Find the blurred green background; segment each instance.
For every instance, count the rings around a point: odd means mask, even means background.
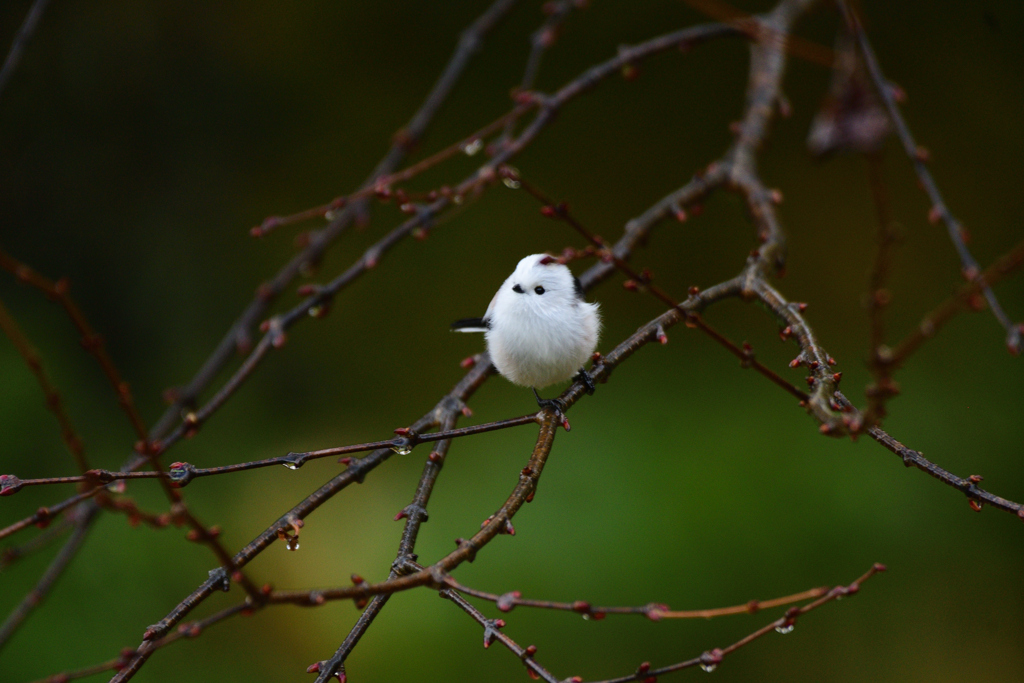
[[[161,391],[189,379],[263,280],[294,253],[293,237],[316,224],[286,228],[259,241],[246,234],[267,215],[299,211],[356,188],[427,93],[463,29],[488,4],[484,1],[339,3],[52,2],[0,104],[0,244],[47,276],[69,276],[75,298],[102,334],[150,423],[162,412]],[[1024,681],[1024,526],[999,511],[972,512],[963,496],[912,469],[872,442],[827,440],[787,395],[748,371],[708,339],[680,326],[667,346],[646,347],[571,413],[573,432],[559,434],[536,500],[516,517],[516,537],[501,536],[455,577],[479,589],[601,604],[668,603],[676,609],[721,606],[852,580],[878,560],[891,568],[855,597],[805,616],[790,636],[771,635],[728,658],[713,676],[722,681]],[[167,458],[211,466],[384,437],[420,416],[463,375],[457,361],[481,349],[482,338],[449,334],[449,321],[480,312],[521,255],[583,244],[566,226],[543,219],[526,194],[497,187],[437,228],[428,241],[403,243],[338,299],[329,318],[303,323],[197,437],[174,448]],[[1016,1],[887,3],[863,2],[864,16],[884,70],[910,94],[904,110],[952,210],[973,234],[973,253],[986,265],[1022,238],[1024,7]],[[637,81],[612,80],[571,104],[516,163],[526,177],[571,204],[583,222],[606,237],[723,152],[742,108],[748,55],[741,41],[728,40],[644,62]],[[851,155],[816,164],[805,152],[806,131],[829,81],[828,69],[795,59],[785,84],[795,114],[777,124],[760,163],[764,180],[786,196],[779,212],[790,239],[788,276],[777,284],[790,299],[810,302],[809,319],[843,372],[847,395],[863,400],[867,330],[862,306],[876,230],[863,159]],[[58,587],[0,655],[0,680],[23,681],[112,658],[202,581],[216,561],[177,530],[131,529],[122,517],[105,514]],[[958,317],[905,368],[885,426],[896,437],[959,475],[984,474],[986,489],[1024,500],[1024,361],[1008,356],[998,324],[985,312]],[[410,500],[427,451],[392,460],[308,518],[298,553],[276,544],[248,567],[253,579],[287,589],[346,584],[350,573],[384,579],[402,529],[391,517]],[[283,606],[231,621],[155,654],[136,681],[308,680],[304,667],[332,654],[359,614],[349,602],[312,610]],[[776,617],[776,612],[697,622],[654,622],[627,617],[585,622],[580,616],[518,609],[504,630],[560,677],[606,678],[630,673],[644,659],[661,666],[727,644]],[[524,681],[522,665],[501,647],[483,650],[479,626],[428,590],[395,596],[348,661],[350,681]],[[38,347],[96,466],[117,469],[134,439],[104,379],[60,310],[4,275],[0,295]],[[536,432],[527,428],[459,440],[451,450],[417,548],[422,562],[439,558],[501,504],[526,460]],[[884,164],[904,240],[895,254],[889,340],[897,341],[959,284],[958,261],[898,147],[890,140]],[[676,295],[735,275],[752,245],[752,230],[736,197],[719,193],[697,220],[662,225],[635,259]],[[573,15],[541,66],[538,87],[549,92],[627,44],[704,20],[682,1],[601,0]],[[528,35],[542,20],[538,2],[523,2],[488,40],[421,146],[421,155],[440,149],[505,112],[526,60]],[[329,458],[292,473],[279,467],[197,481],[185,491],[192,510],[237,549],[339,469]],[[0,469],[26,478],[74,473],[37,385],[9,342],[0,339]],[[804,373],[783,368],[795,352],[760,309],[728,301],[708,312],[707,319],[797,382]],[[605,312],[604,351],[663,310],[655,301],[624,292],[617,277],[591,294]],[[333,247],[313,281],[332,278],[403,217],[389,204]],[[471,424],[531,411],[530,393],[494,378],[473,399]],[[0,614],[11,610],[49,561],[55,546],[0,574]],[[72,491],[30,488],[0,504],[5,525]],[[838,16],[825,6],[799,24],[800,35],[831,47]],[[8,46],[30,3],[20,0],[0,5],[0,43]],[[417,187],[458,180],[481,161],[461,158],[425,177]],[[1024,289],[1018,276],[996,289],[1014,319],[1024,315]],[[157,485],[143,482],[128,490],[145,509],[167,509]],[[241,599],[238,589],[205,603],[199,617]],[[746,11],[766,10],[772,2],[736,2]]]

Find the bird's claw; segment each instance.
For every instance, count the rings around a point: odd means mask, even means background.
[[[581,368],[579,372],[572,378],[575,381],[579,381],[583,383],[587,394],[592,396],[595,392],[596,387],[594,381],[586,370]]]
[[[556,418],[567,432],[572,429],[565,415],[567,408],[566,404],[561,399],[557,398],[546,399],[542,398],[534,390],[538,405],[542,409],[553,409]]]
[[[552,408],[561,415],[567,410],[566,404],[560,398],[553,398],[551,399],[538,399],[538,405],[543,409]]]

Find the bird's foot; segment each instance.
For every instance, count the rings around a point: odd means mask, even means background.
[[[565,416],[565,412],[567,408],[566,404],[561,399],[557,398],[545,399],[540,397],[538,393],[533,389],[538,405],[542,410],[547,409],[553,409],[556,418],[567,432],[571,430],[569,422]]]
[[[558,414],[563,414],[566,409],[565,403],[560,399],[556,398],[548,399],[538,398],[538,404],[542,409],[553,408]]]
[[[585,369],[581,368],[577,374],[573,377],[573,381],[579,381],[583,383],[587,394],[590,395],[594,395],[596,387],[593,380],[589,374]]]

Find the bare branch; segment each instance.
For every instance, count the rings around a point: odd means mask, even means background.
[[[981,292],[987,301],[993,314],[1006,331],[1006,344],[1012,354],[1019,354],[1021,341],[1021,328],[1010,320],[987,283],[979,279],[981,268],[966,246],[962,225],[952,214],[942,196],[927,166],[929,155],[926,149],[918,146],[900,112],[893,86],[884,76],[859,20],[844,0],[837,0],[851,29],[854,33],[869,73],[895,127],[897,135],[913,165],[921,184],[932,204],[929,217],[934,222],[943,221],[947,228],[947,232],[961,260],[963,277],[969,282],[979,281]]]
[[[363,184],[330,192],[334,200],[289,215],[269,217],[251,231],[258,236],[303,219],[326,219],[327,225],[304,236],[297,254],[263,285],[187,385],[169,395],[171,405],[148,431],[103,345],[69,297],[65,281],[52,282],[0,251],[0,267],[62,305],[113,386],[136,434],[135,455],[120,470],[91,468],[79,452],[75,476],[26,479],[0,475],[0,495],[8,496],[30,486],[75,484],[77,494],[0,530],[0,539],[32,526],[51,528],[0,556],[3,567],[69,529],[73,532],[48,569],[0,629],[0,646],[11,636],[68,565],[100,510],[123,514],[130,524],[153,528],[184,527],[187,533],[163,536],[208,545],[218,563],[190,594],[161,608],[164,617],[143,632],[141,643],[98,665],[54,675],[51,683],[109,671],[113,681],[130,681],[156,651],[179,639],[199,637],[208,626],[275,605],[318,606],[349,599],[361,613],[350,630],[336,632],[336,650],[308,668],[319,683],[345,678],[356,648],[396,592],[426,588],[456,605],[482,628],[485,647],[498,641],[521,661],[530,675],[554,683],[580,683],[579,676],[562,680],[536,661],[537,648],[503,634],[504,620],[491,619],[466,596],[494,603],[501,613],[520,607],[572,612],[597,620],[609,614],[642,615],[654,621],[745,614],[788,605],[783,615],[730,645],[656,669],[646,662],[630,674],[602,682],[645,681],[686,668],[716,669],[726,656],[774,631],[789,633],[804,613],[859,590],[861,583],[885,568],[878,564],[847,587],[815,588],[779,598],[705,610],[673,610],[664,604],[595,606],[583,600],[564,602],[526,599],[514,591],[495,595],[463,585],[452,574],[466,562],[495,555],[486,549],[499,535],[515,535],[514,518],[533,499],[553,449],[558,425],[570,430],[565,415],[593,386],[579,378],[558,397],[562,408],[459,428],[473,395],[496,371],[485,352],[463,362],[464,376],[417,420],[395,430],[394,437],[243,462],[244,439],[222,465],[201,468],[187,462],[166,463],[167,451],[196,436],[245,387],[301,320],[323,318],[344,295],[359,296],[355,283],[387,260],[390,272],[405,238],[423,239],[495,187],[523,188],[558,230],[563,223],[586,241],[584,248],[566,247],[560,260],[596,259],[578,281],[585,293],[620,273],[625,289],[654,297],[664,308],[631,335],[621,331],[607,355],[595,354],[586,379],[606,385],[614,371],[650,342],[664,344],[676,324],[699,330],[785,393],[776,396],[803,408],[821,434],[855,439],[865,432],[904,461],[965,494],[976,511],[986,504],[1024,517],[1022,505],[979,488],[982,476],[959,478],[879,429],[896,371],[921,344],[960,311],[982,306],[985,297],[1007,332],[1011,351],[1019,341],[989,288],[1024,263],[1024,241],[981,274],[972,259],[963,261],[968,283],[926,317],[916,332],[890,350],[884,343],[888,321],[882,314],[891,266],[892,218],[878,158],[868,162],[878,221],[878,250],[871,273],[868,327],[874,383],[862,412],[842,395],[831,343],[803,303],[791,301],[776,280],[785,273],[787,237],[779,207],[783,192],[768,185],[759,165],[775,119],[790,110],[782,87],[791,56],[837,66],[833,85],[857,68],[855,39],[871,73],[857,73],[861,92],[869,92],[868,77],[876,84],[933,204],[932,218],[945,220],[963,260],[966,249],[958,225],[941,201],[859,24],[850,10],[835,52],[793,35],[796,24],[814,4],[813,0],[780,0],[767,12],[751,17],[717,0],[686,0],[719,23],[693,26],[626,46],[547,93],[535,90],[540,60],[559,56],[549,50],[568,18],[586,21],[581,0],[546,2],[546,18],[532,35],[522,68],[514,63],[512,101],[501,116],[482,126],[495,112],[473,116],[467,130],[446,133],[441,150],[406,161],[486,37],[515,6],[514,0],[496,0],[469,26],[425,102]],[[675,189],[628,222],[614,245],[589,226],[558,197],[577,194],[573,186],[543,192],[534,178],[556,185],[539,169],[522,174],[509,164],[531,162],[522,152],[543,146],[547,130],[569,104],[619,76],[632,80],[645,60],[722,38],[739,38],[750,52],[744,103],[723,151],[701,167],[676,169]],[[339,567],[326,585],[297,589],[256,586],[249,564],[278,541],[294,551],[314,511],[397,455],[405,456],[430,443],[415,489],[394,518],[404,521],[393,561],[373,568],[370,581]],[[517,464],[504,473],[511,490],[487,503],[492,514],[455,541],[455,549],[420,560],[417,544],[424,524],[439,507],[430,501],[456,438],[532,424],[538,429],[530,453],[509,454]],[[236,553],[221,541],[221,527],[204,525],[187,506],[181,489],[195,479],[281,465],[295,470],[312,460],[338,456],[344,468],[283,513],[257,523],[265,528]],[[675,294],[644,265],[641,249],[665,219],[685,222],[719,189],[731,193],[750,220],[735,222],[751,239],[734,257],[741,266],[723,280]],[[805,386],[709,323],[711,309],[728,299],[753,304],[778,325],[781,342],[797,346],[790,368],[806,368]],[[298,304],[274,308],[296,278],[326,258],[351,225],[365,226],[375,202],[394,202],[405,217],[358,239],[371,246],[319,283],[298,287]],[[0,303],[0,323],[36,374],[51,405],[59,404],[31,346]],[[167,510],[147,511],[124,493],[128,481],[155,478],[168,502]],[[217,593],[229,590],[234,582],[246,593],[241,601],[210,615]],[[475,166],[457,159],[483,152]],[[436,260],[438,254],[421,246],[416,253]],[[55,410],[63,432],[67,416]],[[876,120],[887,118],[875,101]]]
[[[0,95],[2,93],[17,67],[26,46],[34,33],[39,22],[50,0],[34,0],[21,26],[16,34],[0,72]]]
[[[708,619],[721,616],[741,614],[753,614],[762,610],[820,597],[828,592],[828,587],[813,588],[792,595],[766,600],[752,600],[740,605],[699,610],[672,610],[666,604],[657,603],[635,606],[594,606],[590,602],[582,600],[563,602],[527,599],[522,598],[519,591],[512,591],[498,595],[468,587],[458,582],[453,577],[446,577],[445,584],[458,592],[495,603],[500,611],[509,612],[516,607],[524,607],[574,612],[582,615],[586,618],[600,620],[611,614],[642,615],[653,621],[664,619]]]
[[[186,462],[173,462],[167,472],[156,471],[118,472],[99,469],[88,470],[84,475],[33,479],[18,479],[16,490],[11,483],[8,495],[29,486],[76,483],[88,483],[94,486],[101,486],[117,481],[148,479],[165,479],[177,488],[184,487],[196,478],[237,472],[278,465],[297,470],[309,461],[331,456],[351,454],[388,448],[397,452],[410,451],[417,443],[428,443],[501,430],[538,422],[538,414],[532,414],[463,428],[418,434],[406,428],[396,429],[397,437],[388,440],[330,448],[314,451],[295,453],[266,459],[208,468],[197,468]]]
[[[129,420],[138,439],[145,441],[147,435],[145,424],[135,405],[128,383],[124,381],[116,366],[106,350],[102,336],[97,334],[69,294],[70,285],[66,279],[52,281],[0,250],[0,268],[11,273],[20,281],[34,287],[63,308],[80,335],[80,341],[84,349],[95,357],[103,372],[117,395],[119,404]]]
[[[86,536],[99,509],[95,506],[85,505],[81,510],[74,523],[75,527],[71,535],[35,586],[0,626],[0,651],[20,625],[45,598],[53,586],[76,555]]]
[[[821,606],[839,598],[858,593],[861,585],[875,574],[885,570],[885,566],[876,563],[872,568],[848,586],[837,586],[824,595],[804,606],[790,608],[785,615],[726,647],[706,651],[697,657],[674,664],[655,669],[641,665],[637,672],[631,675],[593,683],[627,683],[631,681],[642,681],[669,673],[699,666],[707,672],[714,671],[724,658],[737,650],[774,631],[784,634],[792,632],[799,617]]]
[[[19,560],[45,547],[70,530],[73,524],[66,516],[60,518],[57,522],[50,525],[42,532],[20,546],[9,546],[0,551],[0,572]]]
[[[34,514],[22,520],[0,530],[0,539],[4,538],[23,529],[33,525],[44,527],[48,525],[53,518],[61,512],[97,494],[100,489],[93,488],[71,497],[52,506],[39,508]],[[2,475],[7,478],[11,475]],[[5,484],[1,479],[0,484]]]
[[[4,304],[0,300],[0,328],[12,342],[37,380],[43,393],[47,407],[56,419],[60,428],[61,437],[76,463],[81,471],[89,470],[89,466],[85,456],[83,444],[62,405],[61,396],[48,377],[38,353],[24,334]]]
[[[901,457],[906,467],[916,467],[948,485],[964,493],[970,500],[970,505],[979,512],[984,504],[1016,514],[1020,519],[1024,520],[1024,505],[992,494],[978,487],[983,478],[979,475],[971,475],[965,479],[954,475],[923,457],[921,453],[905,446],[878,427],[873,427],[867,430],[869,435],[887,449]]]

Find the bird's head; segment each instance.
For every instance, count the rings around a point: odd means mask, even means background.
[[[520,260],[515,270],[502,286],[500,297],[511,310],[527,310],[539,312],[552,311],[564,306],[571,306],[582,300],[582,293],[570,270],[554,257],[547,254],[534,254]]]

